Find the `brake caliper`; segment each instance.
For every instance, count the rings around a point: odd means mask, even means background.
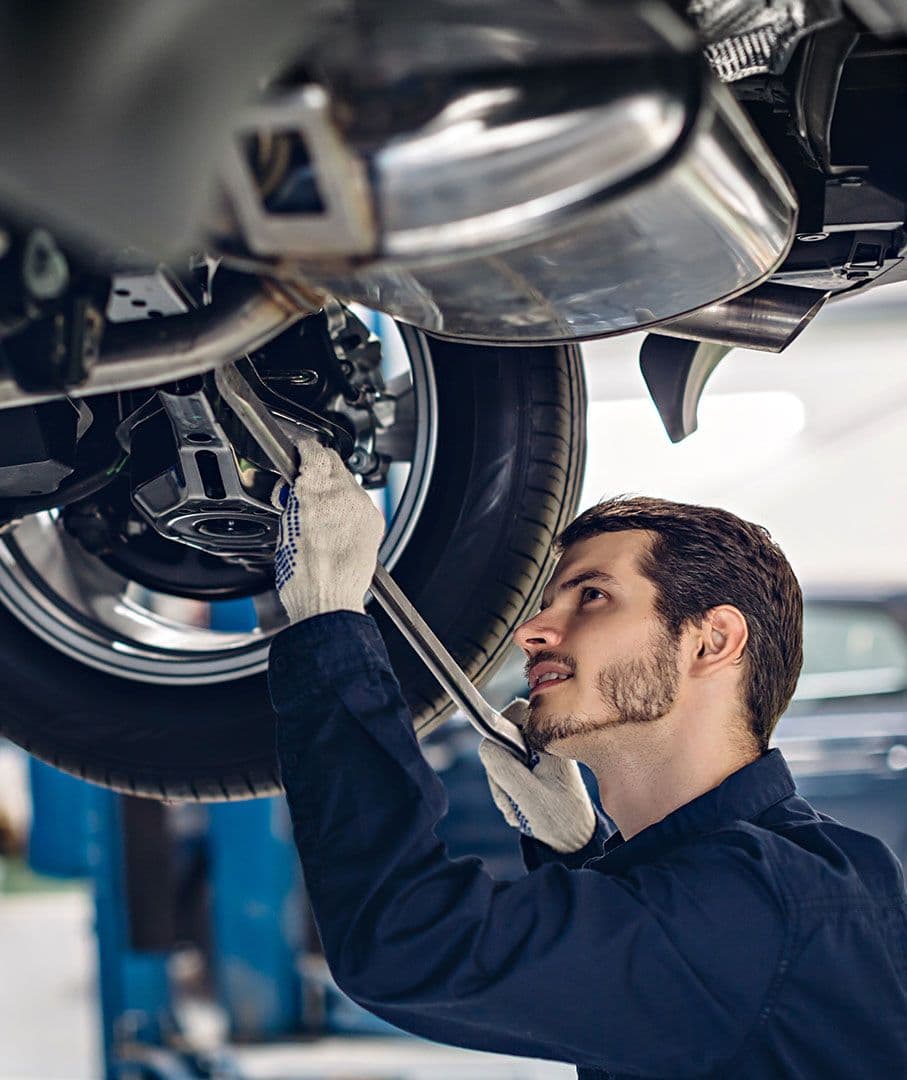
[[[265,384],[298,403],[317,403],[317,412],[347,432],[350,442],[349,447],[337,448],[350,471],[360,476],[366,489],[385,486],[391,457],[376,449],[376,435],[392,427],[396,417],[396,401],[385,385],[381,371],[382,351],[381,341],[354,313],[335,300],[329,300],[320,314],[304,321],[299,330],[304,339],[318,338],[321,354],[316,369],[299,372],[298,365],[282,372],[275,362],[275,350],[269,350],[256,367]]]

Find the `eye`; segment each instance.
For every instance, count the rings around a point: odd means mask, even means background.
[[[596,588],[592,587],[585,587],[582,591],[581,598],[583,603],[591,600],[606,599],[608,595]]]

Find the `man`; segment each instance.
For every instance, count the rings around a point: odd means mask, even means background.
[[[421,756],[377,627],[362,609],[382,531],[381,516],[332,452],[302,446],[303,467],[289,498],[276,566],[280,596],[295,624],[272,644],[270,675],[282,772],[308,888],[329,964],[340,987],[371,1011],[418,1035],[463,1046],[575,1063],[581,1078],[891,1078],[907,1076],[907,899],[901,867],[884,844],[819,814],[798,796],[779,750],[767,750],[769,735],[792,694],[801,662],[801,596],[794,574],[765,531],[723,511],[646,499],[614,500],[586,512],[562,535],[560,557],[537,614],[514,635],[527,657],[530,703],[511,708],[539,757],[532,771],[489,743],[481,751],[497,803],[523,831],[528,875],[515,882],[493,882],[476,859],[450,860],[433,832],[446,807],[443,788]],[[610,837],[582,787],[574,758],[589,764],[598,778],[602,803],[621,831]]]

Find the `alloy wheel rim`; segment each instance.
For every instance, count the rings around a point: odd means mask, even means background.
[[[102,672],[145,683],[199,685],[239,679],[266,671],[270,639],[289,624],[275,592],[269,589],[241,601],[190,599],[156,591],[126,577],[86,551],[64,528],[59,511],[46,511],[27,518],[0,538],[0,603],[35,634],[66,655]],[[378,318],[383,343],[399,365],[408,363],[414,397],[415,417],[410,458],[404,479],[392,464],[396,490],[378,558],[391,570],[403,553],[424,505],[434,465],[437,439],[437,393],[426,338],[419,330]]]

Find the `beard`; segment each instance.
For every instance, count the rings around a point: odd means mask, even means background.
[[[638,659],[615,661],[599,670],[595,680],[595,685],[603,706],[602,712],[596,716],[554,715],[542,716],[538,708],[539,700],[532,702],[522,729],[527,748],[543,752],[553,741],[626,724],[650,723],[661,718],[669,712],[676,698],[679,680],[677,665],[678,636],[672,635],[665,626],[655,635],[646,654]]]

